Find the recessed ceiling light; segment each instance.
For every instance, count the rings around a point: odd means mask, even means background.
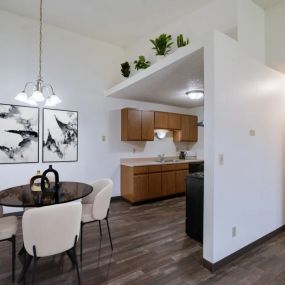
[[[202,90],[190,90],[192,91],[187,91],[186,94],[191,100],[197,100],[202,99],[204,95],[204,91]]]

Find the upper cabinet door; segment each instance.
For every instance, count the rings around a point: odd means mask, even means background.
[[[144,141],[153,141],[154,139],[154,112],[152,111],[142,111],[142,136],[141,140]]]
[[[198,125],[197,127],[198,121],[198,117],[196,116],[190,116],[192,115],[188,116],[189,120],[189,128],[190,130],[189,141],[194,142],[198,141]]]
[[[168,113],[164,112],[155,112],[155,129],[168,129]]]
[[[170,113],[168,115],[168,129],[176,130],[180,130],[181,128],[181,116],[180,114]]]
[[[141,141],[142,137],[142,111],[134,109],[129,109],[125,108],[127,109],[122,109],[121,114],[121,140],[124,141]]]
[[[185,115],[181,115],[181,131],[175,131],[174,134],[174,141],[179,142],[183,141],[188,142],[196,142],[198,139],[198,128],[197,126],[198,120],[197,116]]]

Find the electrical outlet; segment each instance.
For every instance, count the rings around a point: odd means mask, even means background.
[[[233,238],[236,237],[237,233],[237,230],[235,225],[233,228],[232,226],[232,236]]]
[[[219,154],[219,165],[224,165],[224,155],[223,154]]]
[[[136,153],[136,148],[133,148],[133,153]]]

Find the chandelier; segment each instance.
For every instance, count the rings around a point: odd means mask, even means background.
[[[40,15],[39,38],[39,68],[38,79],[34,82],[27,82],[24,87],[23,91],[18,94],[15,98],[16,100],[35,106],[37,106],[39,102],[45,102],[45,106],[49,107],[54,106],[62,102],[60,99],[55,93],[53,88],[51,84],[44,83],[42,76],[42,26],[43,22],[42,18],[43,14],[43,5],[42,0],[40,0]],[[28,89],[33,91],[30,97],[27,93]]]

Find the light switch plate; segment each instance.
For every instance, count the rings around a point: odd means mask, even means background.
[[[106,140],[106,136],[104,134],[102,137],[102,141],[105,142]]]

